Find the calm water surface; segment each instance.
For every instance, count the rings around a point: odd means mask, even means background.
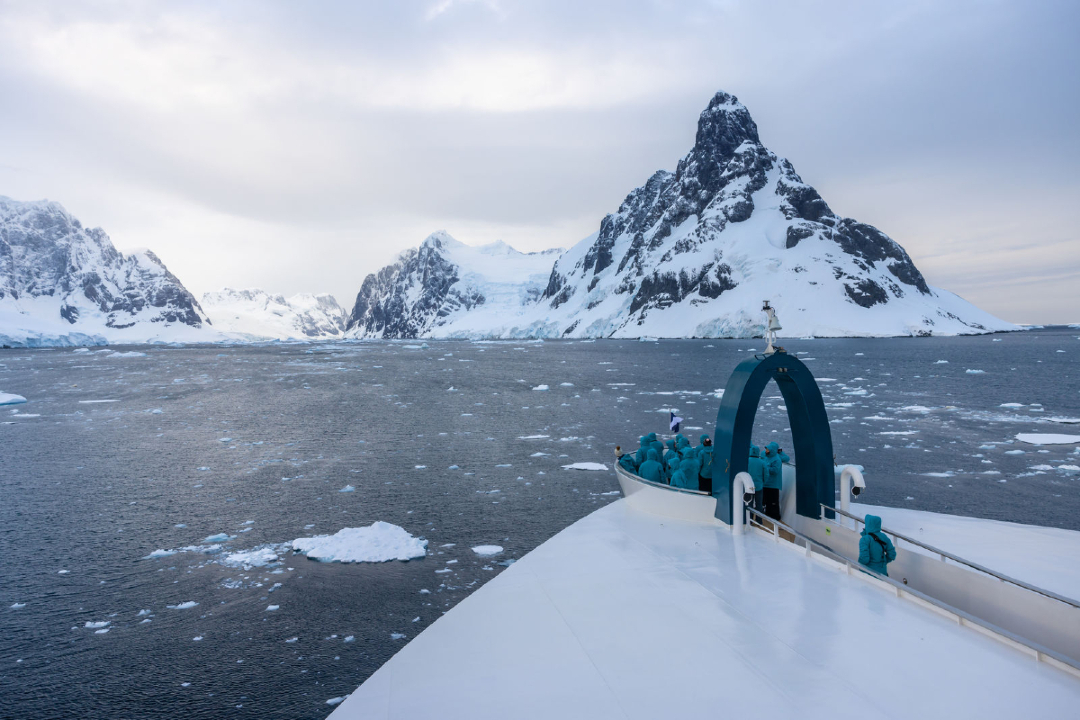
[[[521,555],[584,515],[618,498],[612,473],[562,470],[569,462],[610,462],[614,444],[634,447],[639,433],[664,430],[669,408],[686,418],[687,433],[712,432],[722,386],[737,363],[763,347],[760,341],[722,341],[364,344],[122,348],[94,352],[8,350],[0,352],[0,390],[27,396],[28,404],[0,408],[0,692],[0,718],[324,718],[332,709],[325,701],[349,693],[421,630]],[[1063,328],[985,337],[869,340],[786,340],[822,381],[839,461],[865,465],[869,503],[1080,529],[1079,455],[1075,445],[1038,447],[1015,442],[1017,432],[1079,434],[1080,400],[1077,367],[1078,331]],[[391,522],[430,542],[424,560],[375,564],[318,563],[285,551],[274,566],[246,569],[223,563],[226,553],[376,522]],[[772,385],[762,398],[755,438],[789,444],[782,401]],[[478,558],[469,548],[484,543],[506,548],[495,559]],[[200,552],[221,532],[229,537],[220,553]],[[187,548],[192,551],[148,559],[155,550]]]

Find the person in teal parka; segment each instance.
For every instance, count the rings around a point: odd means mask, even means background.
[[[778,452],[779,447],[777,443],[771,442],[766,447],[764,461],[766,467],[763,494],[764,513],[775,520],[781,520],[780,495],[782,489],[783,467]]]
[[[679,486],[689,489],[700,490],[700,481],[699,479],[700,465],[699,459],[692,453],[688,453],[679,462],[679,469],[685,478],[686,485]]]
[[[701,434],[700,439],[701,444],[696,450],[696,455],[700,461],[699,480],[700,489],[707,492],[712,492],[712,478],[713,448],[711,438],[706,434]]]
[[[647,453],[647,459],[638,467],[638,473],[643,479],[659,483],[666,483],[663,467],[659,461],[657,453],[655,449],[649,449]]]
[[[869,569],[882,575],[888,576],[887,564],[895,560],[897,555],[894,545],[881,529],[881,517],[869,514],[865,516],[865,526],[859,541],[859,563]]]
[[[639,465],[647,459],[647,452],[650,447],[650,442],[647,435],[639,437],[640,447],[635,453],[634,459],[636,464]]]
[[[760,512],[764,512],[763,498],[763,492],[767,471],[765,463],[761,456],[760,448],[758,446],[751,444],[748,462],[748,471],[755,485],[755,493],[754,508]]]
[[[696,484],[692,486],[690,480],[684,471],[683,467],[686,462],[677,457],[671,461],[669,466],[671,469],[671,480],[670,484],[675,487],[687,489],[696,489]]]
[[[638,464],[635,460],[634,456],[628,453],[627,453],[620,456],[618,460],[619,465],[632,474],[637,474]]]
[[[678,458],[679,456],[676,446],[676,442],[673,438],[665,442],[666,449],[662,456],[663,462],[667,466],[673,458]]]

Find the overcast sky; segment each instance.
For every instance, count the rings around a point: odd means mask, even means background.
[[[151,247],[196,295],[223,287],[258,287],[278,293],[331,292],[350,307],[364,277],[440,228],[471,245],[502,239],[524,252],[572,244],[596,230],[601,219],[658,168],[672,169],[692,145],[697,116],[717,89],[734,93],[751,110],[766,147],[787,158],[837,213],[876,225],[906,248],[928,280],[1014,322],[1080,322],[1080,2],[761,2],[429,0],[382,2],[188,2],[0,0],[0,196],[59,201],[86,224],[105,228],[119,249]]]

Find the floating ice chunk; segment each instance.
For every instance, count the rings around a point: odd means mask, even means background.
[[[575,385],[572,383],[568,382],[567,382],[560,383],[560,386],[565,387],[572,387]]]
[[[13,603],[10,607],[12,609],[20,609],[26,607],[26,603],[22,603],[16,602],[17,603]]]
[[[103,628],[105,629],[100,629],[95,631],[95,634],[105,634],[109,632],[111,628]]]
[[[458,465],[455,464],[448,467],[449,470],[455,470],[460,469]]]
[[[129,358],[146,357],[146,353],[138,352],[137,351],[121,352],[114,351],[106,355],[106,357],[111,358]]]
[[[1080,466],[1074,465],[1067,465],[1063,464],[1057,466],[1057,469],[1062,471],[1069,472],[1080,472]]]
[[[268,605],[266,609],[266,611],[275,611],[279,609],[281,607],[278,605]]]
[[[201,641],[204,639],[204,636],[200,636],[202,635],[192,638],[192,641],[196,642]]]
[[[231,553],[222,558],[221,562],[226,565],[248,569],[254,567],[262,567],[275,562],[279,559],[276,549],[272,547],[263,547],[249,550]]]
[[[1016,439],[1021,442],[1033,445],[1065,445],[1080,444],[1080,435],[1020,433],[1016,435]]]
[[[83,400],[77,401],[81,404],[92,404],[115,403],[120,401],[116,399],[100,399],[98,400]]]
[[[1009,402],[1011,403],[1003,403],[998,407],[1009,408],[1021,408],[1025,405],[1021,403]]]
[[[549,390],[549,386],[545,384],[541,384],[532,388],[534,391],[545,391]]]
[[[1062,424],[1080,424],[1080,418],[1065,417],[1055,416],[1045,418],[1046,421]]]
[[[481,557],[490,557],[503,552],[503,547],[496,545],[480,545],[471,548],[474,553]]]
[[[337,492],[341,493],[349,493],[355,491],[355,487],[350,484],[348,484],[342,488]]]
[[[426,469],[426,465],[416,465],[415,464],[414,469]]]
[[[144,559],[154,559],[158,558],[167,557],[175,554],[179,551],[171,549],[158,549],[145,556]]]
[[[947,360],[939,360],[934,363],[935,364],[949,364],[949,361]]]
[[[291,637],[293,638],[286,639],[285,642],[288,643],[295,643],[298,641],[298,637]]]
[[[65,569],[62,569],[58,571],[58,574],[66,574],[70,573],[70,571]]]
[[[204,538],[203,542],[208,543],[221,543],[226,542],[232,539],[235,539],[235,535],[231,536],[226,533],[218,533]]]
[[[534,434],[536,435],[518,436],[518,440],[523,440],[546,439],[551,436],[544,434]]]
[[[195,601],[187,601],[174,605],[170,605],[166,606],[170,609],[179,610],[191,609],[199,605],[199,603]]]
[[[954,477],[955,473],[949,471],[944,472],[938,472],[922,473],[922,475],[930,477],[947,478]]]
[[[345,643],[351,643],[355,641],[355,636],[351,635],[349,635],[343,639],[344,644]]]
[[[225,443],[226,442],[231,442],[233,438],[227,437],[225,438],[219,438],[219,442]]]
[[[152,614],[152,611],[148,609],[144,609],[140,610],[137,616],[140,617],[146,616]]]
[[[25,403],[27,402],[26,398],[20,395],[10,393],[0,392],[0,405],[9,405]]]
[[[549,455],[548,453],[541,452],[537,452],[532,454],[531,453],[530,457],[541,457]]]
[[[561,466],[563,469],[572,470],[597,471],[607,471],[608,467],[604,463],[586,462],[579,462]]]
[[[1004,452],[1006,453],[1003,454],[1010,455],[1021,455],[1026,454],[1026,451],[1017,449],[1013,450],[1009,450]]]
[[[967,369],[965,370],[966,374],[985,374],[985,371],[980,369]]]
[[[369,526],[357,528],[344,528],[335,534],[295,539],[291,543],[294,550],[304,553],[311,559],[327,562],[383,562],[391,560],[407,560],[426,556],[428,541],[414,537],[401,527],[381,521],[376,521]]]
[[[883,431],[878,433],[879,435],[888,436],[908,436],[913,435],[918,433],[919,431],[914,430],[912,431]]]
[[[86,628],[93,629],[104,628],[111,624],[111,621],[87,621],[84,626]]]
[[[404,634],[395,632],[390,634],[391,639],[396,640],[404,639],[407,636]]]
[[[326,704],[332,706],[337,705],[344,701],[348,696],[347,694],[346,696],[342,696],[331,698],[326,701]],[[425,346],[419,346],[422,347],[427,347]]]

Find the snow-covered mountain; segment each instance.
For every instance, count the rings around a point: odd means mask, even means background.
[[[457,262],[430,239],[423,246],[365,281],[349,324],[379,337],[450,336],[489,337],[743,337],[763,334],[762,300],[771,300],[784,327],[782,336],[881,336],[973,333],[1017,329],[946,291],[930,288],[903,248],[876,228],[835,214],[814,188],[803,182],[790,163],[762,146],[757,127],[746,108],[732,95],[717,93],[700,116],[694,148],[678,163],[675,173],[660,170],[627,196],[617,212],[604,218],[598,231],[559,257],[535,301],[533,278],[515,295],[512,285],[503,285],[505,293],[526,301],[501,305],[495,313],[467,291],[455,293],[447,305],[447,288],[457,287]],[[491,267],[489,275],[513,279],[519,274]]]
[[[115,342],[197,341],[217,336],[198,302],[153,253],[143,250],[125,255],[116,250],[106,233],[99,228],[86,229],[58,203],[48,201],[20,202],[0,196],[0,345],[21,346]]]
[[[219,331],[247,339],[293,339],[340,338],[345,330],[347,314],[332,295],[303,293],[287,298],[277,294],[272,295],[258,289],[235,290],[227,288],[221,291],[203,294],[202,305]]]
[[[563,250],[557,249],[536,253],[520,253],[501,241],[478,247],[466,246],[442,231],[431,234],[417,249],[408,249],[392,264],[365,278],[348,321],[349,336],[357,337],[399,338],[426,337],[478,337],[511,332],[504,325],[507,319],[519,318],[524,310],[535,306],[546,287],[553,263]]]

